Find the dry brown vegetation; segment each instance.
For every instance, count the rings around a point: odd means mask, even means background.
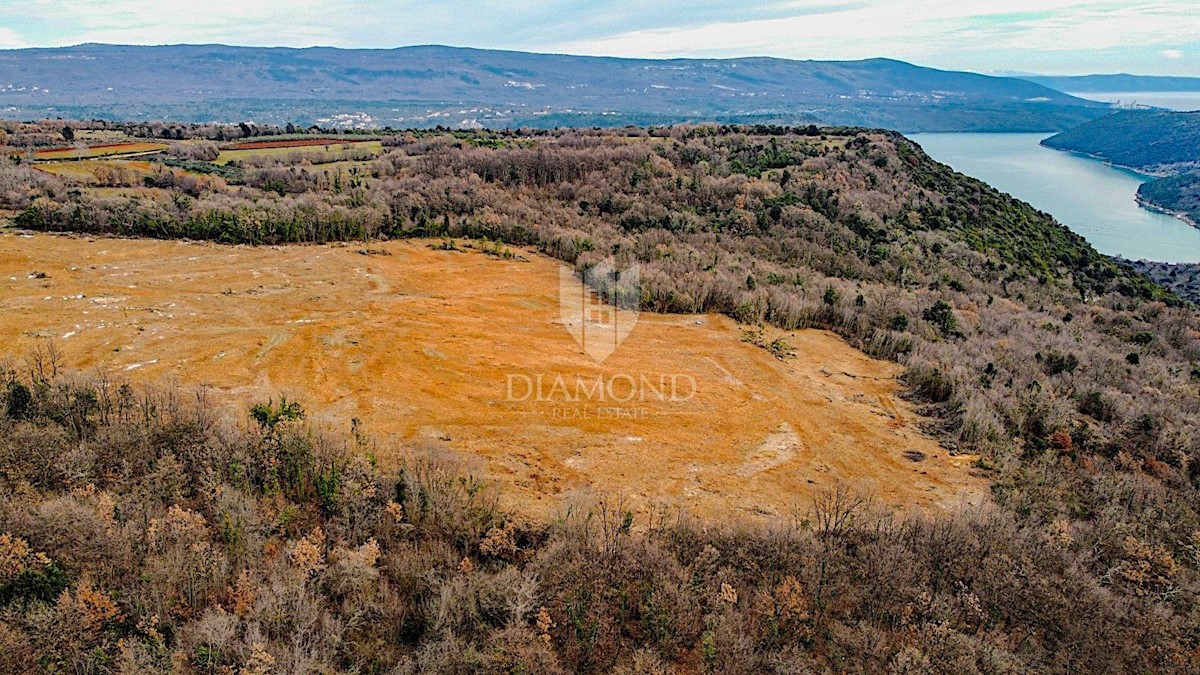
[[[396,470],[382,471],[373,460],[374,445],[359,437],[330,435],[305,426],[301,407],[284,401],[255,406],[249,419],[222,418],[203,396],[175,389],[138,389],[53,373],[54,356],[42,352],[19,365],[21,388],[10,383],[0,427],[0,479],[8,496],[0,506],[0,662],[5,672],[396,672],[947,672],[966,673],[1195,671],[1195,537],[1178,550],[1127,524],[1126,499],[1140,493],[1171,526],[1196,527],[1184,506],[1134,474],[1099,475],[1093,483],[1097,518],[1057,517],[1046,526],[1003,509],[981,507],[949,517],[897,519],[851,492],[835,489],[819,496],[798,516],[762,530],[738,529],[718,521],[638,520],[618,502],[573,503],[549,524],[519,523],[497,508],[490,486],[434,453],[414,452]],[[1044,465],[1031,469],[1045,484],[1070,483],[1062,470]],[[1036,486],[1019,497],[1041,503]]]
[[[1136,273],[1096,254],[1083,240],[1029,207],[938,165],[901,137],[850,131],[822,140],[808,133],[699,127],[643,132],[569,132],[535,135],[411,135],[368,169],[346,173],[299,165],[251,171],[242,187],[221,187],[220,182],[184,186],[196,199],[171,186],[154,193],[115,195],[65,190],[19,168],[6,171],[0,182],[9,208],[24,209],[16,223],[32,229],[253,243],[320,242],[361,237],[452,235],[530,245],[585,270],[608,256],[641,266],[640,304],[644,309],[682,313],[723,312],[744,323],[764,322],[787,329],[818,327],[834,330],[870,354],[906,364],[911,386],[940,408],[953,443],[1004,459],[1017,452],[1038,456],[1052,433],[1062,428],[1091,450],[1113,458],[1121,449],[1189,472],[1197,414],[1193,365],[1200,360],[1195,314]]]
[[[212,184],[189,195],[171,187],[128,193],[77,191],[21,167],[0,171],[2,203],[28,229],[244,243],[312,242],[444,235],[530,246],[586,271],[607,257],[642,267],[638,304],[660,312],[722,312],[749,326],[829,329],[871,355],[899,361],[911,391],[939,421],[945,446],[978,453],[993,482],[994,506],[946,516],[898,520],[834,489],[795,524],[779,522],[767,532],[734,531],[721,522],[627,525],[621,507],[583,506],[550,525],[517,525],[483,502],[479,484],[414,460],[403,488],[363,467],[360,442],[298,432],[294,421],[224,436],[162,433],[201,413],[164,418],[161,401],[123,409],[152,411],[127,425],[115,424],[95,384],[37,383],[41,375],[20,376],[31,395],[2,435],[17,475],[4,530],[47,591],[9,606],[3,653],[113,655],[157,639],[136,625],[157,615],[163,657],[195,669],[198,646],[220,644],[218,668],[332,669],[550,672],[554,670],[698,671],[1105,672],[1197,670],[1197,574],[1200,545],[1200,325],[1194,308],[1098,253],[1047,216],[934,162],[897,134],[856,130],[682,127],[656,130],[397,134],[382,158],[348,172],[306,166],[277,167],[240,185]],[[118,505],[112,528],[131,538],[81,563],[89,547],[66,545],[49,533],[96,520],[76,504],[88,483]],[[221,514],[210,494],[245,495],[237,512],[273,525],[246,539],[256,564],[239,567],[221,547]],[[336,571],[341,560],[374,561],[369,583],[346,587]],[[53,527],[38,529],[36,513],[70,499]],[[164,462],[180,468],[181,479],[145,479]],[[357,501],[330,496],[343,479],[356,487]],[[182,486],[168,497],[148,498],[158,483]],[[103,575],[109,559],[129,574]],[[76,541],[108,541],[86,529]],[[260,420],[287,416],[263,407]],[[194,551],[171,541],[207,542]],[[186,535],[159,535],[165,523]]]

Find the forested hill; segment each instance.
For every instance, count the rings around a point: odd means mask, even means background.
[[[1200,171],[1191,171],[1148,182],[1139,187],[1138,195],[1144,202],[1178,214],[1184,214],[1192,224],[1200,223]]]
[[[23,119],[46,117],[204,121],[240,121],[405,128],[442,126],[617,126],[688,121],[824,123],[875,126],[910,131],[1040,131],[1065,129],[1104,114],[1108,106],[1073,97],[1025,80],[930,69],[888,59],[841,62],[801,61],[767,58],[650,60],[569,56],[428,46],[381,50],[254,48],[213,45],[121,46],[92,44],[66,48],[0,51],[0,115]]]
[[[1200,165],[1200,112],[1140,111],[1142,110],[1116,112],[1046,139],[1042,143],[1049,147],[1088,154],[1116,164],[1153,172],[1176,172]]]
[[[1043,144],[1049,147],[1083,153],[1120,165],[1165,176],[1140,186],[1139,195],[1144,201],[1169,211],[1186,214],[1193,222],[1200,222],[1200,112],[1121,111],[1044,140]]]

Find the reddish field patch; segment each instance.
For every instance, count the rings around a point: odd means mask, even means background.
[[[256,141],[239,143],[228,148],[232,150],[245,150],[314,146],[339,145],[368,142],[368,140],[354,140],[319,138],[307,139],[270,141]]]

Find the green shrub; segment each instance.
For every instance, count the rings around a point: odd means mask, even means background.
[[[936,327],[938,331],[944,335],[950,336],[955,334],[957,326],[957,320],[954,314],[952,306],[942,300],[938,300],[934,305],[924,310],[922,314],[923,319]]]
[[[29,566],[22,570],[17,577],[7,584],[0,586],[0,606],[13,602],[35,602],[49,603],[54,601],[68,585],[67,576],[58,564],[52,562],[47,565],[39,567]]]
[[[10,417],[16,419],[25,419],[31,412],[32,395],[29,389],[25,385],[18,381],[12,381],[8,387],[8,393],[6,407],[6,414]]]

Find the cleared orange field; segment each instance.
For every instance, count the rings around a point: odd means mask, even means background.
[[[479,459],[486,474],[502,485],[508,506],[534,517],[547,517],[579,490],[621,495],[639,512],[664,507],[752,520],[779,518],[806,506],[813,495],[840,482],[874,494],[883,502],[903,508],[932,509],[986,500],[987,481],[971,472],[972,457],[952,457],[918,429],[922,418],[898,395],[900,366],[871,359],[825,331],[799,331],[786,335],[797,356],[784,362],[741,338],[742,329],[725,316],[641,315],[627,340],[601,364],[586,355],[560,315],[560,264],[527,251],[528,262],[501,260],[476,251],[432,251],[423,241],[375,244],[392,255],[361,255],[355,246],[245,248],[195,243],[0,234],[0,341],[16,356],[45,339],[55,339],[72,367],[107,370],[118,378],[209,385],[236,409],[284,392],[303,401],[315,421],[345,429],[354,417],[379,439],[383,463],[406,451],[436,448]],[[676,400],[565,400],[553,383],[607,381],[622,399],[633,381],[661,384],[665,376],[679,382]],[[545,401],[526,390],[541,382]]]

